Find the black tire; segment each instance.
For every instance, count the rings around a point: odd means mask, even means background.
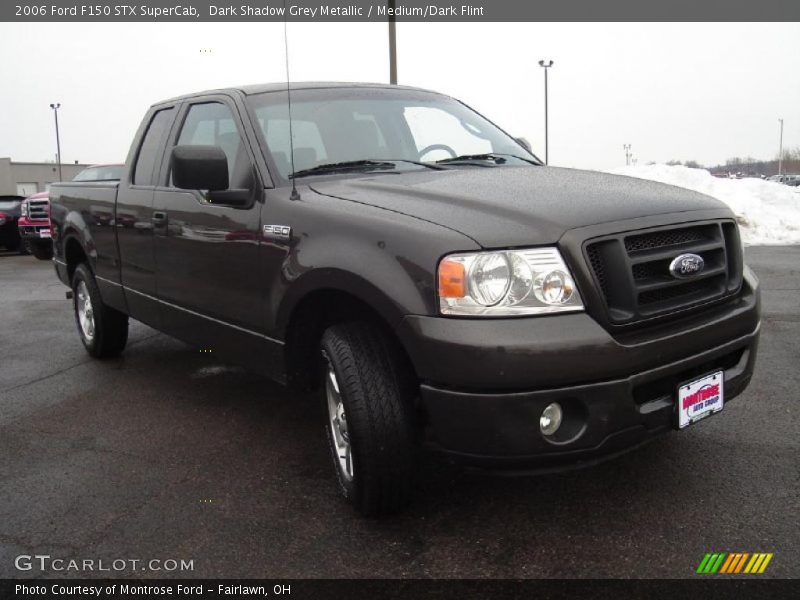
[[[323,375],[322,397],[325,408],[327,438],[341,493],[361,514],[371,516],[397,512],[408,504],[416,468],[417,445],[415,435],[413,403],[416,385],[403,367],[402,362],[379,329],[367,323],[356,322],[336,325],[326,330],[322,338]],[[347,468],[340,463],[333,422],[328,407],[329,368],[334,373],[345,418],[352,460],[352,476],[348,477]]]
[[[86,264],[82,263],[76,268],[72,278],[73,306],[78,333],[85,348],[91,356],[102,359],[116,357],[122,352],[126,344],[128,335],[128,316],[104,304],[92,272]],[[79,306],[87,294],[90,301],[90,309],[92,314],[91,336],[82,324],[79,312]]]
[[[31,250],[36,259],[41,260],[48,260],[52,259],[53,255],[53,249],[51,244],[31,243]]]

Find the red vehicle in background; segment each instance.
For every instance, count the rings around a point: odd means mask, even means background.
[[[22,245],[25,250],[41,260],[48,260],[52,258],[52,249],[50,215],[49,191],[31,195],[21,203],[21,214],[17,223]]]

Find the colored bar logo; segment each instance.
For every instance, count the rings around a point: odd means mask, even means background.
[[[760,574],[764,573],[773,556],[773,553],[747,553],[743,552],[729,553],[706,553],[698,567],[696,573],[701,574]]]

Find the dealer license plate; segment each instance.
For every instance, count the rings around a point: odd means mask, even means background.
[[[50,229],[41,229],[40,231],[39,229],[39,234],[40,238],[50,238],[51,234]]]
[[[681,386],[678,389],[678,428],[682,429],[702,419],[723,409],[724,401],[724,375],[722,370]]]

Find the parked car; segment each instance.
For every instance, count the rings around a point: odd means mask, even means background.
[[[49,192],[41,192],[24,199],[21,205],[21,215],[17,225],[22,242],[27,252],[31,253],[39,260],[51,260],[53,253],[52,248],[50,215]]]
[[[774,175],[767,178],[767,180],[791,186],[796,186],[800,185],[800,175],[796,174],[785,174]]]
[[[23,197],[12,195],[2,195],[0,198],[0,247],[4,247],[8,251],[26,253],[17,227],[17,223],[20,217],[20,207]]]
[[[197,93],[151,106],[134,138],[122,178],[117,182],[58,183],[51,190],[56,273],[70,289],[79,338],[90,355],[108,359],[124,351],[130,317],[300,389],[317,390],[341,494],[365,515],[397,511],[409,500],[421,443],[461,462],[519,471],[586,465],[631,449],[672,429],[682,430],[716,414],[748,385],[755,364],[760,324],[759,281],[745,265],[735,216],[725,204],[699,193],[641,179],[546,166],[515,139],[458,100],[434,92],[398,86],[305,83],[292,87],[290,114],[285,83]],[[89,216],[100,209],[135,219],[134,227],[116,227]]]

